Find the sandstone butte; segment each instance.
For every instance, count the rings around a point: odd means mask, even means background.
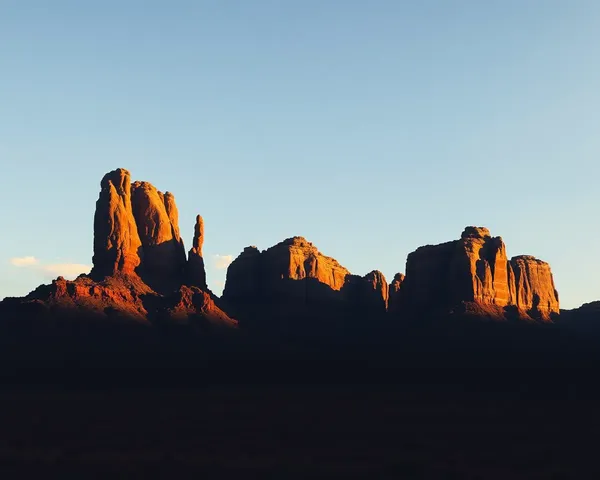
[[[389,287],[382,272],[373,271],[363,277],[354,275],[332,258],[324,255],[311,243],[302,237],[289,238],[262,252],[253,246],[245,248],[229,267],[223,298],[231,305],[284,302],[292,309],[303,305],[339,302],[362,314],[386,311],[396,314],[433,311],[451,311],[456,307],[466,305],[470,311],[489,316],[502,317],[516,308],[519,317],[546,321],[559,312],[559,302],[549,264],[531,256],[518,256],[508,260],[505,245],[501,237],[492,237],[487,228],[470,226],[465,228],[460,239],[438,245],[421,247],[407,257],[406,275],[397,273]]]
[[[321,253],[313,244],[302,237],[296,236],[287,239],[261,252],[254,246],[247,247],[229,266],[223,297],[227,303],[234,305],[285,303],[291,311],[300,306],[312,305],[316,307],[333,306],[351,306],[364,313],[384,313],[387,308],[388,286],[383,274],[376,270],[362,277],[352,274],[336,260]]]
[[[190,253],[191,262],[187,261],[178,223],[178,213],[174,196],[168,192],[163,194],[148,182],[132,182],[129,171],[121,168],[106,174],[102,180],[94,217],[93,267],[89,275],[81,275],[72,282],[60,277],[48,285],[41,286],[22,299],[9,299],[11,304],[20,303],[66,314],[73,313],[104,317],[120,317],[144,322],[155,318],[166,317],[178,320],[200,317],[214,325],[236,326],[237,322],[229,317],[215,303],[216,298],[206,287],[204,265],[202,257],[203,223],[198,216],[193,247]],[[186,282],[191,271],[192,282]]]
[[[422,246],[407,256],[406,276],[401,285],[402,298],[408,307],[419,309],[429,305],[453,306],[465,302],[469,302],[488,307],[490,312],[506,307],[516,307],[521,316],[548,321],[552,315],[560,312],[558,294],[555,288],[550,266],[546,263],[532,256],[518,256],[508,260],[504,243],[500,237],[492,237],[487,229],[482,227],[468,227],[462,232],[461,239],[437,245]]]

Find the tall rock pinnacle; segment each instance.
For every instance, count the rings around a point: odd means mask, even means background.
[[[131,182],[130,174],[127,170],[120,168],[105,175],[101,182],[101,191],[96,206],[94,221],[94,251],[92,276],[100,278],[117,274],[131,275],[138,274],[148,285],[157,290],[171,290],[180,286],[184,279],[186,261],[185,252],[178,225],[178,212],[173,195],[168,192],[164,195],[148,182]]]
[[[194,235],[192,247],[188,254],[188,280],[191,285],[196,286],[204,290],[207,289],[205,268],[202,251],[204,239],[204,223],[203,218],[199,215],[197,215],[194,231]]]
[[[130,174],[127,170],[120,168],[106,174],[101,181],[101,189],[99,197],[96,203],[96,209],[94,217],[94,248],[92,276],[102,277],[118,273],[133,274],[141,262],[139,250],[142,244],[138,232],[132,208]]]

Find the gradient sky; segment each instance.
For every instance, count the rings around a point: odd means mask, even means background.
[[[0,0],[0,297],[24,294],[61,273],[73,274],[91,264],[93,214],[102,174],[119,166],[130,170],[134,179],[146,180],[176,196],[186,248],[190,246],[196,213],[204,216],[206,227],[205,253],[210,287],[221,291],[227,256],[236,256],[248,244],[264,249],[285,238],[300,234],[358,275],[379,268],[388,278],[405,268],[406,255],[419,246],[457,239],[466,225],[483,225],[505,240],[509,255],[532,254],[550,262],[564,308],[600,298],[600,3],[596,0],[251,0],[103,0]]]

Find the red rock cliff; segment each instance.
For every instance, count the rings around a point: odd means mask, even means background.
[[[459,240],[438,245],[421,247],[408,255],[406,269],[407,275],[402,285],[403,297],[412,308],[449,307],[465,302],[498,307],[517,306],[524,314],[545,319],[549,318],[550,314],[559,312],[558,299],[549,265],[532,257],[517,257],[509,262],[507,258],[506,249],[501,237],[492,237],[487,229],[482,227],[466,227]]]
[[[546,320],[550,318],[551,314],[560,312],[558,293],[555,287],[553,278],[549,264],[532,256],[526,255],[513,257],[510,262],[510,267],[514,276],[515,290],[515,295],[513,301],[519,308],[528,312],[533,316]]]
[[[132,208],[142,246],[142,259],[139,271],[141,277],[155,288],[173,290],[183,283],[186,260],[183,243],[179,235],[178,214],[173,195],[167,191],[165,195],[149,183],[136,181],[132,186]]]
[[[142,245],[133,213],[131,199],[131,188],[130,173],[124,169],[117,169],[105,175],[101,182],[101,190],[96,205],[94,220],[94,248],[92,276],[98,278],[118,273],[133,274],[135,270],[140,264],[139,250]]]
[[[253,299],[284,301],[295,299],[304,303],[318,302],[332,299],[341,298],[341,290],[350,272],[334,259],[321,254],[315,246],[302,237],[291,237],[262,252],[253,247],[248,247],[228,268],[224,297],[231,301],[253,301]]]

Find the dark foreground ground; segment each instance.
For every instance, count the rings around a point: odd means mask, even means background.
[[[510,391],[502,387],[471,388],[467,386],[413,382],[405,385],[282,385],[216,385],[192,388],[113,388],[89,389],[11,386],[0,392],[0,472],[2,478],[51,478],[74,474],[75,478],[175,478],[210,475],[220,478],[363,478],[526,479],[599,478],[598,449],[598,397],[568,385],[552,390],[514,385]]]
[[[162,332],[157,336],[142,336],[139,332],[90,330],[89,325],[78,322],[87,328],[55,335],[56,327],[33,337],[29,329],[6,329],[0,337],[0,478],[272,478],[276,479],[351,478],[386,479],[600,479],[599,447],[600,443],[600,336],[588,334],[576,334],[567,329],[476,325],[459,329],[447,322],[430,329],[395,331],[361,330],[345,338],[303,334],[294,338],[241,341],[231,338],[209,337],[191,342],[188,332]]]

